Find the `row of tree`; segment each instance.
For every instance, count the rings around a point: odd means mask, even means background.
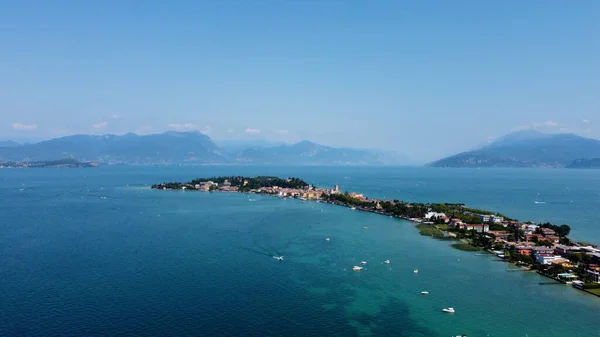
[[[238,187],[241,191],[246,190],[257,189],[263,187],[272,187],[277,186],[283,188],[301,189],[310,186],[306,182],[299,178],[292,177],[287,179],[283,179],[278,177],[264,176],[251,177],[237,176],[221,176],[219,177],[197,178],[187,183],[175,182],[167,182],[160,184],[156,184],[152,185],[152,188],[180,189],[187,184],[194,186],[195,185],[205,183],[211,181],[220,185],[223,185],[226,181],[230,183],[231,186]]]

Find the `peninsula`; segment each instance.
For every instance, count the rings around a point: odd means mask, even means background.
[[[199,178],[187,182],[169,182],[152,185],[152,189],[165,190],[187,190],[191,191],[256,193],[284,198],[292,198],[322,202],[407,220],[417,223],[417,228],[421,234],[441,240],[457,241],[451,247],[469,251],[487,251],[508,262],[512,262],[526,270],[534,270],[543,275],[554,279],[558,282],[571,283],[578,289],[600,296],[600,248],[589,244],[575,242],[568,237],[571,229],[568,225],[556,225],[549,223],[522,222],[496,212],[470,208],[463,204],[449,203],[413,203],[396,200],[384,200],[369,198],[358,192],[342,192],[337,185],[330,189],[316,187],[299,178],[281,178],[269,176],[248,177],[236,176]]]

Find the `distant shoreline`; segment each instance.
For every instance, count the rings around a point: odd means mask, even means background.
[[[61,159],[63,160],[43,161],[8,161],[4,162],[0,161],[0,168],[94,168],[99,166],[99,164],[95,162],[80,162],[74,159]]]

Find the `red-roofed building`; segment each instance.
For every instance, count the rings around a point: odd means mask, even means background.
[[[505,231],[490,231],[492,230],[488,231],[489,234],[493,234],[497,239],[507,239],[511,234]]]
[[[541,230],[544,235],[554,235],[555,233],[555,231],[551,229],[547,228],[542,228]]]

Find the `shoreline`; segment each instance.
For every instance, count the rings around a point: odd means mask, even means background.
[[[174,182],[151,185],[151,189],[166,190],[182,190],[216,192],[232,192],[250,194],[258,194],[286,199],[288,198],[328,204],[409,221],[424,236],[429,236],[439,241],[455,241],[451,248],[467,251],[488,253],[498,257],[500,261],[516,264],[521,271],[535,271],[541,275],[562,283],[572,283],[573,287],[599,297],[598,293],[586,289],[600,289],[600,249],[591,245],[584,246],[572,241],[568,236],[571,227],[565,225],[557,226],[550,223],[536,224],[529,222],[521,222],[498,213],[470,208],[463,204],[449,203],[442,204],[424,203],[411,203],[398,200],[383,200],[368,198],[357,192],[341,192],[336,184],[332,189],[317,188],[298,178],[258,177],[247,177],[235,176],[197,179],[187,183]],[[566,282],[581,279],[581,283]]]

